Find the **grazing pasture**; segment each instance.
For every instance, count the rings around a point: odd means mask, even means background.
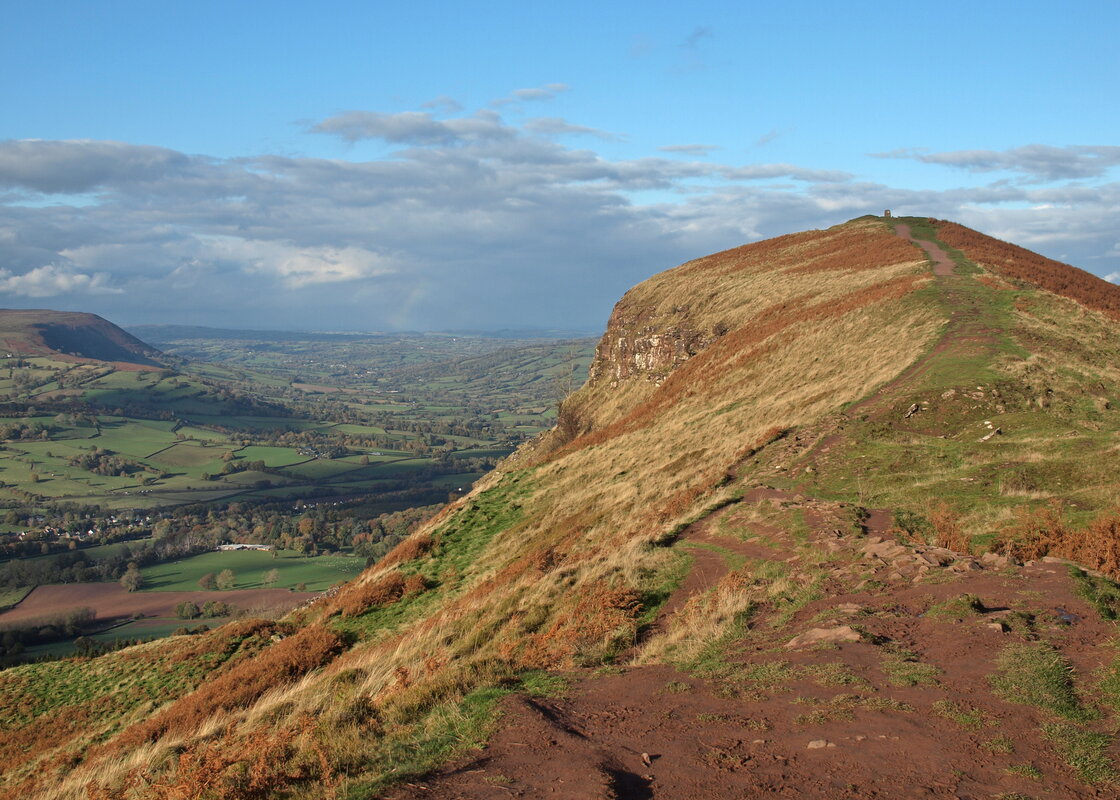
[[[366,568],[364,559],[351,556],[323,556],[305,557],[291,551],[266,551],[245,550],[212,552],[142,568],[145,585],[137,594],[187,592],[198,590],[198,580],[208,573],[217,574],[225,569],[232,570],[236,578],[235,589],[258,590],[266,588],[263,583],[266,573],[274,569],[280,574],[274,589],[292,589],[303,583],[309,591],[322,591],[339,582],[348,580]],[[206,592],[206,597],[210,599],[221,592]]]

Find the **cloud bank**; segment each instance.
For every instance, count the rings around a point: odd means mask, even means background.
[[[386,153],[370,161],[274,155],[223,159],[126,142],[14,140],[0,142],[0,294],[7,305],[46,305],[95,311],[125,324],[176,322],[230,326],[368,330],[527,327],[602,328],[613,302],[634,283],[685,260],[761,238],[834,223],[883,210],[951,218],[1115,279],[1120,263],[1114,220],[1120,207],[1120,184],[1108,180],[1109,169],[1120,163],[1120,147],[1029,145],[1005,151],[901,151],[885,154],[975,173],[1008,172],[1020,179],[938,192],[886,186],[846,172],[790,163],[715,163],[712,144],[666,144],[649,158],[607,158],[585,145],[619,137],[551,115],[512,123],[495,108],[549,100],[568,87],[555,84],[517,91],[484,109],[466,113],[453,98],[441,97],[412,112],[350,110],[313,123],[306,130],[350,144],[371,143]]]

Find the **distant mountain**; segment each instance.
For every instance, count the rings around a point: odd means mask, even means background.
[[[28,356],[43,355],[56,355],[64,359],[88,359],[161,368],[163,353],[96,314],[80,312],[64,312],[42,309],[0,309],[0,343],[8,353]]]

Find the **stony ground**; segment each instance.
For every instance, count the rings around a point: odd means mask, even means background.
[[[1078,675],[1091,676],[1109,654],[1098,645],[1115,636],[1115,629],[1074,592],[1068,566],[1055,560],[1021,566],[999,557],[974,558],[941,548],[900,544],[880,529],[885,515],[872,514],[862,532],[846,532],[834,525],[842,506],[761,488],[736,505],[688,529],[678,546],[700,543],[691,572],[653,629],[666,625],[692,595],[711,587],[730,568],[715,548],[753,558],[802,559],[810,552],[829,553],[824,596],[801,609],[789,623],[772,628],[763,613],[743,638],[728,647],[726,675],[712,677],[664,665],[620,667],[569,675],[570,687],[556,698],[513,696],[505,701],[500,728],[488,746],[424,781],[404,785],[393,798],[682,798],[705,797],[898,798],[902,797],[1019,798],[1115,797],[1115,787],[1084,784],[1037,730],[1050,718],[1041,710],[1000,700],[989,684],[1000,652],[1009,642],[1043,640],[1057,644]],[[734,524],[752,503],[803,511],[814,524],[808,540],[797,542],[775,526]],[[979,598],[979,609],[960,601],[961,596]]]

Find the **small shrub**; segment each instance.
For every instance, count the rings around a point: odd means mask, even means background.
[[[385,567],[414,560],[427,553],[434,547],[435,542],[431,536],[425,534],[412,536],[404,540],[385,555],[379,565]]]
[[[185,601],[175,605],[175,612],[177,617],[181,619],[194,619],[201,615],[201,611],[197,605],[190,601]]]
[[[408,582],[403,574],[394,570],[378,580],[359,585],[340,595],[336,601],[336,607],[344,616],[353,617],[363,614],[377,607],[385,606],[398,601],[407,593]],[[411,578],[420,578],[421,588],[424,580],[419,576],[411,576]],[[412,581],[411,588],[417,590],[416,582]]]

